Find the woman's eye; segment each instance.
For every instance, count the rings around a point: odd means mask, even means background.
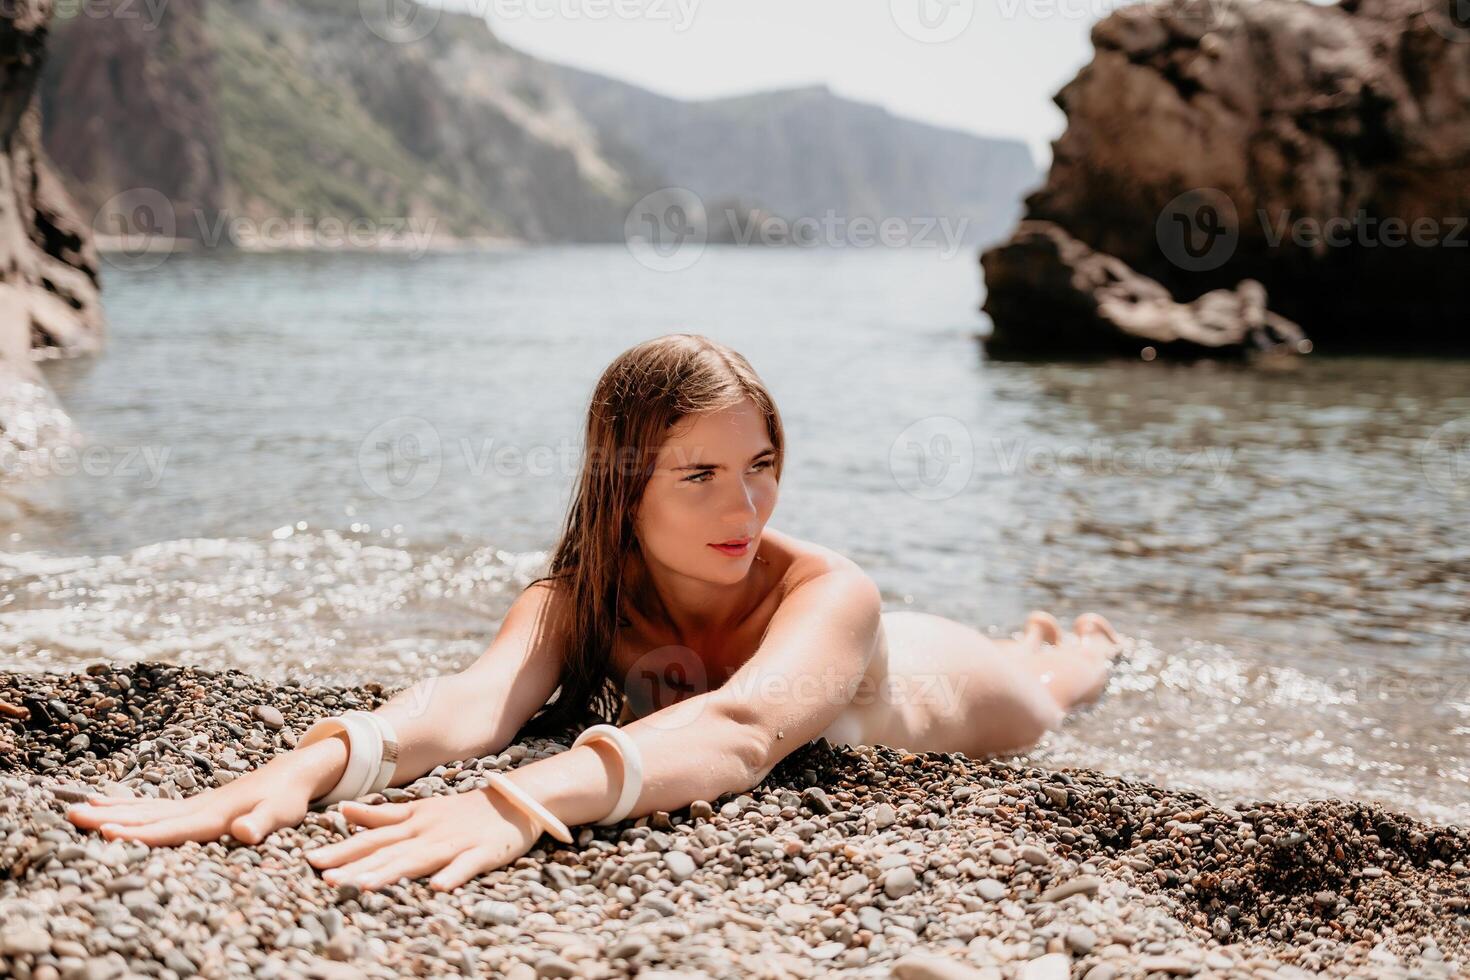
[[[701,478],[713,476],[713,471],[706,470],[692,475],[684,479],[684,482],[699,483],[707,482]],[[769,460],[763,460],[753,464],[753,468],[760,470],[768,469],[774,464]]]

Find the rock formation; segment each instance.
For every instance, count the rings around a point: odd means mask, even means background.
[[[0,12],[0,200],[0,477],[14,464],[18,452],[40,448],[68,428],[35,367],[35,359],[93,352],[101,346],[103,333],[97,257],[87,225],[78,218],[70,198],[42,154],[39,109],[35,95],[52,9],[52,0],[11,0]]]
[[[1136,272],[1116,257],[1093,250],[1051,222],[1029,221],[1020,224],[1010,241],[983,256],[989,290],[986,308],[997,322],[1020,323],[1043,312],[1048,319],[1044,339],[1033,336],[1034,332],[998,331],[986,345],[992,356],[1024,358],[1039,353],[1164,356],[1231,351],[1307,353],[1312,347],[1298,325],[1266,309],[1265,289],[1254,279],[1244,279],[1233,289],[1213,289],[1189,303],[1177,303],[1162,284]],[[1047,346],[1038,350],[1038,339]]]
[[[708,206],[731,198],[790,220],[807,217],[949,219],[971,244],[997,240],[1015,223],[1021,193],[1041,178],[1022,143],[940,130],[814,88],[688,103],[539,60],[502,42],[483,17],[430,5],[388,3],[404,30],[379,22],[384,0],[171,0],[166,4],[87,0],[88,15],[56,24],[42,90],[43,105],[84,103],[87,113],[45,113],[45,147],[100,232],[129,235],[128,249],[158,227],[150,242],[172,237],[203,245],[248,245],[243,234],[268,225],[358,221],[382,230],[452,240],[487,238],[539,242],[624,240],[628,216],[645,196],[670,186],[694,190]],[[160,219],[140,229],[135,214]]]
[[[1464,349],[1463,308],[1470,295],[1470,227],[1470,23],[1456,22],[1452,0],[1351,0],[1331,7],[1288,0],[1166,0],[1121,9],[1093,27],[1094,59],[1055,98],[1069,117],[1045,185],[1026,199],[1026,218],[1012,239],[982,256],[994,332],[989,347],[1000,356],[1134,351],[1152,343],[1159,315],[1117,316],[1114,304],[1087,294],[1123,280],[1150,305],[1160,295],[1186,305],[1215,290],[1254,279],[1279,315],[1266,335],[1249,322],[1230,322],[1225,344],[1201,344],[1192,337],[1220,338],[1221,331],[1193,315],[1169,314],[1182,341],[1159,353],[1239,353],[1290,321],[1301,324],[1319,351]],[[1115,262],[1084,261],[1094,273],[1075,277],[1070,239]],[[1282,349],[1298,349],[1288,329]]]

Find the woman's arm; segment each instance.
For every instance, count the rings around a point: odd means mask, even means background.
[[[825,573],[795,589],[776,611],[760,649],[719,689],[693,696],[621,727],[640,749],[644,768],[643,790],[628,817],[681,809],[695,800],[711,800],[755,786],[790,752],[819,736],[849,703],[875,650],[881,615],[881,596],[871,580],[854,566]],[[622,784],[622,767],[615,747],[599,740],[519,768],[507,775],[570,827],[599,820],[610,813]]]
[[[757,653],[719,689],[689,698],[623,726],[638,746],[644,766],[644,783],[630,816],[682,808],[697,799],[710,800],[755,786],[786,754],[817,737],[845,707],[860,683],[875,650],[881,615],[878,590],[855,566],[825,574],[797,588],[782,602]],[[344,801],[342,811],[349,821],[366,828],[343,841],[308,852],[307,858],[330,884],[352,884],[367,891],[407,878],[431,875],[431,886],[445,891],[527,854],[543,832],[497,789],[486,789],[375,807]],[[621,789],[622,768],[614,748],[598,740],[521,767],[506,775],[570,827],[602,819],[610,812]]]
[[[477,662],[457,674],[427,678],[398,693],[375,712],[390,720],[401,742],[394,784],[409,783],[440,763],[486,754],[502,748],[553,692],[559,675],[565,631],[566,604],[551,585],[538,583],[525,590],[513,603],[494,641]],[[247,843],[256,843],[275,829],[299,824],[311,802],[334,787],[345,769],[349,751],[347,736],[339,734],[281,754],[230,783],[182,799],[92,800],[91,804],[71,808],[66,816],[80,828],[99,829],[108,838],[127,837],[155,846],[214,840],[226,832]]]
[[[511,606],[493,642],[475,663],[458,673],[428,677],[399,692],[375,711],[391,723],[399,740],[399,758],[392,785],[407,785],[440,764],[499,752],[550,697],[557,685],[565,647],[567,602],[551,584],[537,583],[521,593]],[[340,746],[340,762],[330,788],[347,764],[347,737],[339,733],[332,740]]]

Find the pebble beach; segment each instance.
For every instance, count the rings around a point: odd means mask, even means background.
[[[916,755],[885,747],[804,744],[750,791],[609,827],[577,827],[574,847],[544,837],[526,857],[444,894],[420,879],[368,893],[324,884],[302,852],[341,838],[350,829],[334,805],[252,846],[229,839],[161,848],[106,839],[73,826],[62,813],[88,794],[184,797],[223,784],[292,746],[313,719],[353,708],[372,710],[394,693],[374,684],[351,688],[278,685],[235,670],[212,671],[147,661],[59,673],[0,672],[0,976],[37,979],[213,976],[346,978],[417,976],[598,977],[810,977],[826,975],[1004,980],[1121,980],[1125,978],[1462,977],[1470,963],[1470,832],[1350,801],[1220,803],[1084,769],[1049,770],[941,753]],[[491,757],[461,760],[366,801],[401,800],[483,787],[486,775],[564,750],[568,741],[532,738]]]

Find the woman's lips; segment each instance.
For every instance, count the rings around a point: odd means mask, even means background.
[[[739,556],[745,554],[749,548],[751,542],[747,541],[738,545],[710,544],[709,546],[727,555],[734,556]]]

